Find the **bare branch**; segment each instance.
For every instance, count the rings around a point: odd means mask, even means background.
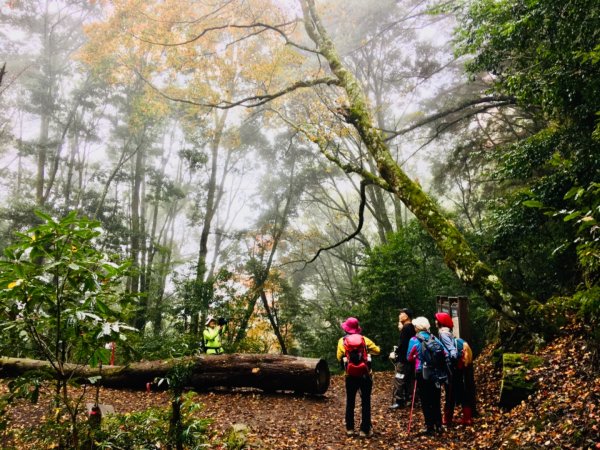
[[[174,42],[162,42],[149,40],[130,32],[126,32],[133,38],[148,44],[166,47],[173,47],[186,45],[194,42],[211,32],[234,28],[237,29],[247,29],[260,28],[260,29],[233,42],[238,42],[250,37],[258,35],[266,31],[273,31],[281,36],[284,40],[286,44],[311,53],[316,53],[316,50],[298,44],[290,40],[285,32],[280,29],[281,28],[299,23],[301,19],[294,19],[293,21],[272,25],[260,22],[248,24],[227,24],[206,28],[194,37],[184,41]]]
[[[277,98],[299,89],[313,87],[319,85],[338,85],[340,81],[336,78],[328,77],[309,80],[301,80],[277,92],[270,94],[256,95],[243,98],[233,102],[222,100],[216,103],[199,102],[191,100],[174,97],[169,95],[157,87],[143,75],[135,67],[127,66],[133,71],[148,85],[156,92],[164,98],[173,101],[190,105],[211,108],[226,109],[230,109],[238,106],[242,106],[248,108],[254,108],[265,104]]]
[[[321,252],[330,250],[340,246],[345,243],[348,242],[358,235],[361,231],[364,223],[364,211],[366,203],[366,186],[372,183],[368,180],[361,180],[360,189],[360,193],[361,201],[359,207],[359,220],[355,231],[340,241],[330,246],[319,249],[312,259],[306,262],[305,263],[303,269],[309,264],[315,261],[319,256]]]
[[[487,103],[492,103],[474,111],[469,112],[464,118],[477,114],[491,108],[516,104],[516,99],[513,97],[504,96],[500,97],[489,96],[476,99],[470,100],[448,110],[445,110],[431,116],[425,118],[417,122],[412,125],[401,130],[382,130],[390,135],[384,140],[388,141],[400,135],[403,135],[418,128],[438,120],[476,105]]]

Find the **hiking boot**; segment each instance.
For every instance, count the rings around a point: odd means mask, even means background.
[[[472,415],[472,411],[471,407],[469,407],[465,406],[464,408],[463,406],[463,414],[462,418],[458,419],[456,422],[463,425],[468,426],[474,425],[473,424]]]
[[[428,436],[434,436],[435,434],[435,429],[433,426],[429,426],[426,428],[422,429],[419,433],[419,435]]]
[[[346,435],[349,436],[354,436],[355,434],[354,430],[352,429],[346,429]]]
[[[362,430],[359,433],[359,437],[364,438],[369,438],[373,436],[373,430],[371,429],[367,432],[366,432]]]

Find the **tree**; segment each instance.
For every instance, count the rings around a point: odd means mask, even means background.
[[[31,345],[34,355],[41,357],[50,363],[56,384],[55,402],[60,412],[66,413],[72,425],[72,432],[68,439],[73,449],[79,447],[78,420],[81,401],[71,397],[68,387],[73,375],[73,367],[92,365],[109,362],[109,351],[103,347],[108,342],[125,339],[124,333],[133,329],[119,321],[117,310],[124,303],[121,280],[128,265],[119,262],[104,254],[96,248],[94,242],[101,234],[98,222],[80,218],[73,212],[59,220],[37,212],[44,223],[18,236],[17,242],[5,250],[4,257],[0,262],[0,295],[3,332],[19,335],[22,341]],[[56,414],[56,419],[59,423],[63,414]]]
[[[593,288],[595,282],[589,283],[589,265],[578,259],[577,244],[589,238],[579,226],[588,222],[593,225],[593,207],[580,209],[575,197],[591,206],[595,204],[593,183],[600,177],[598,129],[598,96],[600,92],[600,68],[597,43],[600,9],[595,2],[580,0],[566,4],[556,1],[526,1],[475,1],[464,10],[458,35],[459,52],[473,56],[467,67],[472,74],[491,73],[492,93],[514,97],[518,110],[525,111],[528,118],[516,121],[526,132],[513,135],[507,144],[497,147],[492,161],[502,190],[496,201],[488,226],[493,233],[489,246],[492,259],[513,282],[546,301],[554,297],[560,298]],[[587,294],[579,293],[575,297],[587,299]],[[584,216],[592,219],[578,222]],[[581,306],[587,308],[585,299]]]
[[[527,311],[533,300],[522,292],[514,292],[484,263],[476,256],[459,230],[445,217],[434,203],[413,180],[406,175],[392,156],[384,137],[374,124],[369,106],[363,90],[355,77],[344,65],[318,14],[314,0],[301,0],[307,34],[315,44],[319,53],[327,60],[332,73],[346,96],[343,104],[337,108],[342,119],[355,129],[368,151],[375,161],[379,175],[375,176],[358,167],[346,167],[346,170],[354,171],[371,180],[381,187],[394,193],[407,206],[433,238],[443,254],[445,262],[463,282],[476,288],[494,309],[511,319],[518,322],[531,319]],[[325,144],[318,135],[312,139],[324,148]]]
[[[36,139],[31,144],[35,151],[35,201],[38,207],[43,206],[52,190],[61,157],[62,148],[70,129],[75,125],[77,112],[81,106],[86,88],[85,76],[80,89],[73,89],[73,85],[79,84],[73,78],[73,62],[70,56],[83,42],[82,24],[95,12],[95,5],[88,2],[63,2],[59,0],[46,0],[32,4],[16,2],[3,9],[1,15],[3,21],[10,24],[5,30],[18,30],[27,34],[30,39],[19,39],[20,33],[8,34],[3,41],[3,52],[17,56],[14,60],[15,72],[21,72],[19,81],[29,99],[21,107],[25,113],[38,119],[39,131]],[[32,41],[38,42],[39,46],[27,46]],[[68,76],[71,81],[70,85],[64,82]]]

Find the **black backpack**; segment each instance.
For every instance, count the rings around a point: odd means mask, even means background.
[[[421,349],[420,354],[422,357],[422,371],[424,379],[433,381],[438,388],[443,384],[448,384],[450,375],[450,366],[448,357],[445,352],[443,345],[430,334],[428,340],[424,339],[420,334],[415,335],[421,344]]]

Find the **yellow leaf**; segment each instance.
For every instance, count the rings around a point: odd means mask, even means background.
[[[22,284],[23,280],[21,279],[17,279],[17,280],[8,284],[8,289],[12,289],[17,286],[20,286]]]

